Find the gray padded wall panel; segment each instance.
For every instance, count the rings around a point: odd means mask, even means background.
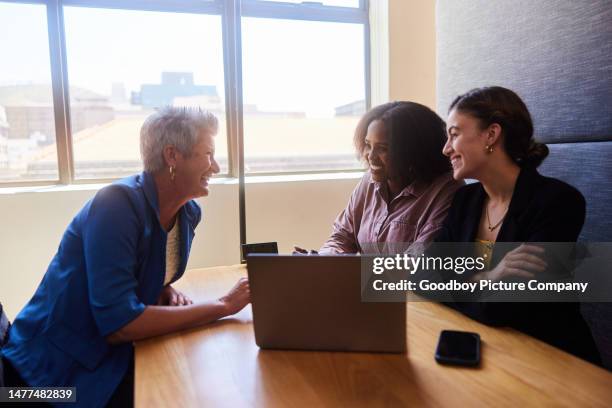
[[[449,105],[456,96],[474,87],[490,85],[501,85],[514,90],[525,100],[534,118],[537,139],[547,142],[611,140],[612,132],[612,0],[512,0],[437,0],[437,90],[438,112],[445,118]]]
[[[582,231],[579,240],[590,242],[612,242],[612,217],[610,217],[610,206],[612,202],[612,151],[612,142],[594,142],[590,143],[571,143],[549,144],[550,154],[538,170],[544,175],[560,179],[579,189],[587,201],[587,217]],[[558,204],[563,207],[563,202]]]

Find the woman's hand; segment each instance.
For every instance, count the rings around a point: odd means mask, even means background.
[[[232,289],[224,296],[219,299],[225,308],[228,315],[232,315],[238,312],[244,308],[250,301],[250,292],[248,279],[245,277],[239,279]]]
[[[161,293],[158,299],[158,305],[171,306],[180,306],[193,304],[192,300],[181,292],[175,289],[172,286],[168,285],[163,288]]]
[[[309,251],[300,247],[296,246],[294,246],[294,250],[292,254],[296,255],[297,254],[303,254],[316,255],[319,253],[315,250],[311,250]]]
[[[116,344],[143,339],[196,327],[213,322],[239,311],[250,302],[249,284],[247,278],[242,278],[226,295],[219,299],[211,302],[199,302],[195,304],[185,295],[169,286],[164,287],[158,300],[160,306],[147,305],[143,313],[115,332],[106,337],[107,341],[111,344]],[[189,305],[185,307],[167,307],[167,305],[181,305],[179,304]]]
[[[533,278],[536,273],[542,272],[547,268],[547,264],[541,257],[544,253],[544,249],[534,245],[523,244],[507,253],[494,269],[480,274],[476,275],[477,279],[489,279],[494,281],[498,281],[503,279],[512,277]]]

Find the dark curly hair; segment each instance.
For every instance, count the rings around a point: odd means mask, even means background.
[[[449,112],[453,110],[471,115],[479,120],[482,130],[494,123],[499,124],[502,129],[505,150],[513,161],[522,167],[538,167],[548,155],[549,151],[546,145],[535,141],[533,137],[534,130],[531,116],[525,104],[519,96],[511,90],[497,86],[475,88],[462,95],[458,96],[450,105]]]
[[[373,108],[362,117],[357,125],[354,137],[354,142],[358,157],[365,162],[365,139],[368,127],[372,122],[377,120],[382,121],[389,145],[390,173],[397,176],[405,183],[410,183],[414,181],[430,182],[442,174],[451,171],[449,160],[441,153],[446,140],[445,122],[434,112],[427,107],[413,102],[399,101],[384,104]]]

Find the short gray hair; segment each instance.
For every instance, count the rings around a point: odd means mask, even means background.
[[[218,119],[211,112],[198,108],[176,107],[164,107],[148,117],[145,121],[140,132],[140,150],[145,172],[157,172],[165,167],[163,152],[164,146],[173,145],[182,154],[189,156],[193,147],[198,141],[198,134],[201,129],[206,130],[212,135],[216,134],[218,129]]]

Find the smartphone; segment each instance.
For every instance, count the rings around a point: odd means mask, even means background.
[[[480,362],[480,337],[478,333],[447,330],[443,330],[440,335],[435,355],[436,361],[441,364],[468,366],[477,366]]]
[[[277,242],[263,242],[265,243],[260,243],[242,244],[241,247],[242,257],[241,262],[244,263],[246,262],[246,258],[248,254],[257,253],[278,254],[278,247]]]

